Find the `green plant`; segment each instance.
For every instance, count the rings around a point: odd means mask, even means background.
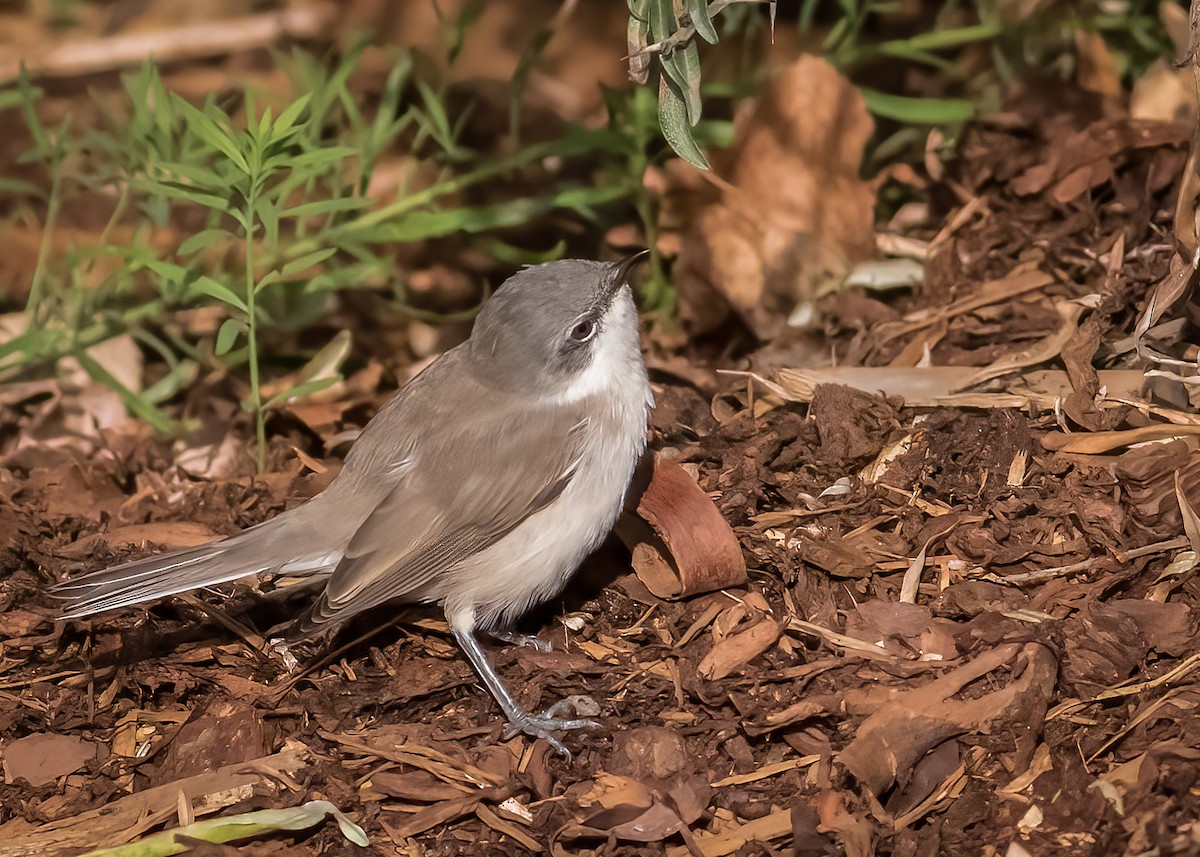
[[[644,86],[651,81],[652,71],[657,81],[659,126],[666,141],[679,156],[701,169],[709,169],[708,161],[692,130],[700,121],[702,109],[701,84],[701,66],[695,36],[715,45],[720,39],[713,20],[738,0],[684,0],[627,0],[629,13],[627,36],[630,78]],[[775,0],[764,0],[770,4],[772,23],[775,15]]]
[[[630,187],[557,182],[551,190],[477,204],[464,203],[463,193],[486,183],[509,180],[553,157],[559,161],[597,155],[597,140],[584,134],[521,148],[499,158],[467,151],[457,141],[463,117],[448,114],[440,86],[412,78],[413,61],[399,50],[373,113],[365,113],[347,86],[361,51],[353,51],[331,68],[302,52],[279,58],[301,96],[260,109],[267,99],[248,93],[241,113],[226,111],[212,98],[199,107],[167,92],[150,62],[123,78],[125,98],[101,106],[102,125],[76,131],[68,120],[52,130],[42,126],[38,111],[39,91],[24,77],[13,90],[0,91],[0,109],[21,108],[34,144],[22,159],[43,164],[49,178],[48,192],[30,183],[10,182],[3,190],[22,196],[29,211],[43,210],[42,245],[27,304],[25,331],[0,345],[0,372],[24,371],[75,354],[98,381],[116,388],[131,411],[168,431],[173,424],[158,408],[204,365],[248,373],[247,410],[253,415],[260,467],[263,461],[265,413],[290,398],[309,393],[332,380],[311,381],[275,396],[263,397],[262,339],[267,333],[304,328],[326,311],[329,293],[347,288],[396,288],[398,308],[422,316],[407,306],[388,245],[459,235],[504,259],[525,261],[562,254],[562,245],[534,254],[506,243],[499,232],[561,209],[595,221],[599,207],[630,198]],[[91,345],[125,332],[162,359],[169,373],[146,391],[127,390],[85,354]],[[443,174],[424,187],[410,188],[383,203],[366,198],[376,163],[403,138],[405,148],[441,160]],[[51,254],[63,202],[84,195],[93,206],[99,198],[113,200],[108,222],[93,244]],[[226,317],[211,340],[189,338],[164,321],[174,309],[211,303],[221,306]],[[156,231],[201,213],[204,225],[172,248],[151,240]],[[112,240],[116,225],[133,232]]]

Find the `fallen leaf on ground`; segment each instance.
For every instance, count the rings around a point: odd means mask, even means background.
[[[683,317],[699,332],[720,324],[722,313],[712,298],[714,290],[763,340],[775,336],[798,304],[815,297],[823,282],[839,280],[856,264],[874,256],[873,191],[860,176],[864,147],[874,127],[860,93],[827,60],[806,54],[768,83],[755,105],[739,115],[731,162],[720,200],[700,210],[684,237],[678,279]]]

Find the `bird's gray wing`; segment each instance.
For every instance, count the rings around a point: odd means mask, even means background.
[[[457,425],[432,423],[429,435],[418,440],[410,464],[394,487],[353,535],[342,559],[304,624],[313,628],[394,599],[417,600],[438,574],[499,541],[528,517],[552,503],[570,483],[578,466],[588,421],[577,408],[556,406],[532,411],[503,408],[486,412],[466,410],[459,412]]]

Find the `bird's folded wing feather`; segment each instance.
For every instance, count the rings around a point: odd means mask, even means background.
[[[472,414],[465,425],[439,426],[435,435],[421,439],[402,478],[358,529],[306,623],[316,627],[393,599],[417,600],[440,572],[451,572],[457,564],[496,543],[533,514],[556,500],[575,475],[588,425],[578,409],[558,406],[534,411],[503,410]]]

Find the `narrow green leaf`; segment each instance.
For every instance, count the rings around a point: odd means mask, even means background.
[[[195,382],[199,374],[199,365],[196,361],[189,359],[184,359],[178,361],[157,381],[142,391],[141,398],[152,405],[158,405],[170,399]]]
[[[213,193],[226,188],[228,184],[227,180],[214,171],[198,164],[192,164],[176,162],[169,162],[158,165],[161,170],[171,176],[187,179],[195,185],[197,189]]]
[[[215,354],[224,355],[233,347],[237,340],[238,336],[246,330],[246,323],[240,319],[231,318],[224,321],[218,331],[215,344]]]
[[[181,282],[186,279],[189,273],[188,269],[183,266],[157,259],[147,258],[132,261],[141,262],[142,267],[147,268],[164,279],[174,282]]]
[[[344,146],[330,146],[311,150],[293,156],[289,159],[288,166],[292,170],[320,167],[325,167],[338,162],[349,156],[358,155],[358,150],[352,147]]]
[[[873,114],[898,121],[914,124],[935,125],[955,124],[964,122],[973,116],[976,109],[974,104],[968,100],[906,97],[866,88],[860,88],[868,109]]]
[[[23,360],[27,361],[53,350],[53,344],[56,338],[55,334],[47,329],[26,331],[0,343],[0,361],[15,354],[25,355]]]
[[[567,247],[565,240],[561,240],[547,250],[530,250],[495,238],[483,237],[476,240],[479,245],[498,260],[506,265],[515,266],[539,264],[564,258]]]
[[[308,269],[331,257],[337,252],[337,248],[331,247],[310,253],[285,264],[280,271],[281,275],[285,277]]]
[[[186,256],[204,249],[219,241],[233,237],[227,230],[219,228],[210,228],[194,234],[186,239],[179,245],[178,254]]]
[[[180,109],[190,129],[211,146],[222,153],[244,173],[250,173],[250,167],[244,155],[238,148],[233,137],[210,116],[176,94],[173,94],[173,100]]]
[[[228,287],[210,277],[202,275],[188,284],[191,291],[213,297],[248,314],[247,307],[243,300]]]
[[[709,9],[707,0],[687,0],[686,7],[698,35],[710,44],[717,44],[719,39]]]
[[[305,203],[280,211],[280,218],[290,218],[320,215],[337,212],[354,210],[363,208],[370,204],[370,199],[355,197],[343,197]]]
[[[266,196],[262,196],[256,201],[255,212],[264,227],[264,239],[269,252],[274,252],[279,240],[279,224],[280,218],[278,208],[273,201]]]
[[[143,191],[152,197],[166,197],[212,209],[221,210],[228,209],[229,201],[226,196],[193,186],[171,181],[147,179],[137,179],[132,184],[137,189]]]
[[[673,0],[649,0],[647,11],[652,41],[658,43],[670,36],[675,30],[675,23]]]
[[[272,111],[268,104],[259,118],[255,135],[256,139],[260,141],[268,140],[268,133],[272,130]]]
[[[19,180],[11,179],[0,177],[0,192],[15,194],[39,195],[43,192],[38,187],[30,183]]]
[[[277,269],[273,269],[259,279],[255,286],[255,294],[259,292],[282,279],[281,272]]]
[[[700,90],[701,80],[701,69],[697,46],[693,40],[681,49],[677,49],[671,56],[670,64],[678,70],[685,84],[680,88],[684,97],[689,124],[695,126],[701,118],[702,103]]]
[[[321,799],[287,809],[258,810],[237,815],[212,818],[194,822],[186,826],[166,830],[132,843],[91,851],[84,857],[161,857],[181,853],[190,847],[184,843],[190,840],[218,843],[257,837],[280,830],[291,831],[311,828],[331,815],[338,825],[342,835],[355,844],[364,847],[370,844],[366,834],[333,804]]]
[[[681,157],[698,168],[706,170],[710,169],[709,163],[693,137],[684,99],[665,76],[660,78],[659,93],[659,119],[664,138],[674,151]]]
[[[394,118],[398,112],[405,85],[413,66],[413,59],[409,52],[394,54],[395,61],[388,75],[372,125],[370,136],[371,147],[376,151],[380,151],[396,133]]]
[[[92,379],[107,386],[115,392],[130,412],[149,423],[159,432],[170,433],[173,427],[171,421],[155,407],[144,399],[137,393],[128,388],[85,351],[80,350],[74,356]]]
[[[332,377],[319,378],[299,384],[270,398],[263,406],[264,410],[272,409],[286,403],[290,400],[302,398],[328,388],[343,378],[339,374]]]
[[[11,89],[0,91],[0,111],[11,109],[22,104],[22,93],[18,90]]]
[[[311,94],[304,94],[287,106],[280,114],[271,129],[271,138],[277,140],[294,128],[302,112],[309,106]]]

